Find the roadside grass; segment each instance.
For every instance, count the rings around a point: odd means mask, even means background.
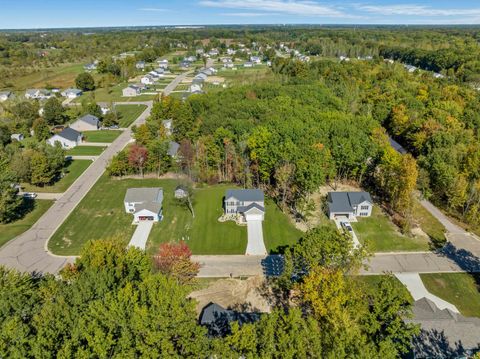
[[[85,131],[82,133],[84,137],[84,141],[87,142],[109,143],[113,142],[122,132],[121,130],[120,130],[100,130],[96,131]]]
[[[162,187],[164,191],[163,213],[164,217],[162,221],[154,225],[147,243],[147,251],[155,254],[161,242],[185,240],[194,254],[244,254],[247,242],[247,226],[238,226],[232,222],[221,223],[217,220],[223,214],[222,201],[226,189],[232,187],[223,185],[205,187],[196,189],[193,196],[195,219],[186,207],[180,204],[174,197],[174,189],[178,184],[178,180],[156,179],[112,179],[104,174],[68,218],[60,227],[47,245],[55,254],[78,254],[86,241],[111,237],[117,237],[124,245],[127,245],[136,227],[132,225],[133,215],[125,213],[123,205],[124,194],[129,187]],[[265,241],[268,251],[279,246],[294,243],[302,234],[295,229],[286,216],[282,214],[271,201],[266,203],[266,217],[263,224]]]
[[[74,148],[66,151],[66,154],[70,156],[97,156],[101,154],[105,149],[107,147],[97,146],[78,146]]]
[[[371,217],[357,217],[358,222],[351,223],[358,238],[361,243],[368,241],[369,249],[373,252],[413,251],[428,251],[430,248],[428,239],[419,236],[413,237],[409,237],[401,234],[387,216],[378,206],[374,206]]]
[[[381,275],[355,275],[351,277],[354,282],[358,283],[359,286],[364,289],[365,292],[373,292],[377,291],[378,285],[381,280],[387,276]],[[405,296],[409,298],[413,301],[413,299],[410,293],[406,287],[394,276],[390,276],[390,279],[396,288],[400,290]]]
[[[125,128],[129,126],[144,112],[147,107],[148,106],[144,105],[132,104],[134,105],[116,105],[115,110],[119,113],[120,117],[119,126]]]
[[[73,160],[68,162],[64,170],[65,175],[60,179],[52,185],[43,186],[43,187],[36,186],[26,183],[22,183],[23,190],[27,192],[35,192],[58,193],[62,193],[66,191],[85,170],[89,167],[92,162],[89,160]]]
[[[37,221],[50,207],[54,202],[50,200],[35,200],[33,203],[33,209],[29,212],[22,218],[18,220],[11,223],[5,224],[0,224],[0,247],[6,243],[10,240],[23,233],[33,226]]]
[[[434,274],[420,274],[423,282],[428,291],[437,296],[455,305],[464,316],[471,316],[480,317],[480,274],[458,273],[436,273]]]
[[[414,203],[413,211],[414,217],[420,227],[429,237],[433,248],[437,248],[441,247],[446,243],[446,239],[445,234],[446,230],[443,224],[441,223],[416,200]]]
[[[44,88],[48,85],[53,87],[62,88],[75,87],[75,79],[80,73],[84,72],[83,64],[75,63],[73,64],[63,64],[55,67],[45,68],[24,76],[16,77],[14,82],[12,81],[15,90],[25,90],[29,88]]]

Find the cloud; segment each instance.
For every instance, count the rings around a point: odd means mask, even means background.
[[[323,5],[315,1],[305,0],[203,0],[199,3],[206,7],[222,8],[227,9],[253,10],[257,13],[261,11],[273,13],[315,17],[325,17],[348,18],[354,17],[353,15],[347,14],[333,6]]]
[[[356,8],[363,11],[374,14],[388,16],[415,16],[438,17],[461,16],[480,16],[480,8],[450,8],[440,9],[418,4],[407,4],[403,5],[357,5]]]
[[[161,8],[140,8],[137,10],[141,11],[152,12],[168,12],[172,10]]]

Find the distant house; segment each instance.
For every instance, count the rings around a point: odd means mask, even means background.
[[[209,56],[217,56],[219,55],[219,51],[216,49],[211,49],[208,53]]]
[[[257,64],[260,64],[261,62],[261,58],[258,56],[251,56],[250,58],[250,62]]]
[[[76,147],[82,140],[82,134],[74,129],[67,127],[60,132],[54,135],[46,141],[54,147],[56,143],[60,143],[63,149],[70,149]]]
[[[255,65],[251,62],[245,62],[243,66],[246,68],[251,68]]]
[[[98,106],[100,106],[100,108],[103,116],[104,115],[105,115],[111,111],[110,106],[108,103],[102,102],[97,102]]]
[[[230,62],[231,63],[224,63],[223,67],[226,68],[234,68],[235,64],[234,66],[234,63]]]
[[[199,77],[195,77],[194,79],[193,77],[191,84],[194,85],[200,85],[200,86],[206,81],[203,78]]]
[[[435,73],[433,74],[434,78],[438,79],[442,79],[446,77],[442,74],[440,73]]]
[[[141,93],[140,87],[139,87],[135,85],[130,85],[128,86],[122,90],[122,95],[125,97],[134,97],[140,95]]]
[[[155,78],[149,74],[145,75],[146,76],[141,77],[141,83],[147,85],[151,85],[155,84],[156,80],[156,78]]]
[[[165,59],[162,59],[157,61],[160,68],[165,69],[167,69],[169,65],[169,61]]]
[[[186,187],[180,185],[178,186],[177,186],[174,192],[174,197],[178,199],[185,198],[188,196],[188,191]]]
[[[247,220],[263,220],[265,212],[264,195],[263,191],[258,189],[232,189],[226,191],[224,202],[225,215],[233,214],[242,215]]]
[[[184,59],[184,60],[191,63],[197,61],[197,57],[195,56],[189,56],[185,58]]]
[[[417,69],[417,67],[410,65],[404,65],[405,69],[410,73],[412,73],[416,71]]]
[[[328,203],[328,215],[330,219],[336,219],[340,217],[345,217],[350,220],[358,216],[363,217],[367,217],[371,216],[373,206],[373,202],[369,193],[367,192],[329,192],[327,197]]]
[[[203,93],[202,88],[203,87],[199,84],[192,84],[189,88],[189,92],[191,93],[200,94],[198,93]]]
[[[22,141],[24,139],[24,135],[19,133],[13,133],[15,134],[11,134],[10,138],[13,140],[20,141]]]
[[[153,70],[155,74],[153,74],[154,76],[159,77],[163,77],[165,73],[165,69],[160,67],[159,67],[154,70]],[[152,74],[151,72],[150,74]]]
[[[73,88],[70,88],[65,90],[60,94],[64,97],[72,99],[78,97],[82,95],[82,90]]]
[[[0,102],[3,102],[7,100],[12,96],[12,92],[10,91],[4,91],[0,92]]]
[[[196,54],[198,55],[202,55],[204,54],[204,50],[203,48],[200,48],[196,49]]]
[[[52,97],[53,96],[51,92],[45,89],[27,89],[25,93],[25,98],[30,99],[48,99]]]
[[[97,64],[95,63],[91,63],[84,65],[84,70],[88,71],[90,71],[88,72],[93,71],[97,69]]]
[[[100,120],[96,116],[88,114],[79,118],[73,123],[70,126],[70,128],[80,132],[83,131],[91,131],[98,130],[101,126]]]
[[[136,68],[136,69],[140,70],[144,70],[145,68],[145,62],[143,61],[138,61],[135,66]]]
[[[231,323],[235,321],[240,325],[248,323],[253,323],[259,320],[261,316],[261,313],[255,312],[239,312],[226,309],[219,305],[211,302],[202,309],[200,316],[199,323],[207,328],[209,337],[222,337],[231,333]]]
[[[173,127],[173,123],[172,119],[168,119],[166,120],[162,120],[162,124],[165,130],[165,132],[167,136],[171,136],[172,135]]]
[[[236,52],[237,51],[231,48],[228,48],[227,50],[227,54],[230,55],[234,55]]]
[[[169,147],[167,153],[170,157],[174,158],[177,157],[178,151],[181,145],[176,142],[172,141],[169,142]]]
[[[205,69],[203,70],[199,73],[209,76],[213,75],[213,71],[209,69]]]
[[[181,63],[180,61],[180,65],[179,63],[180,68],[185,69],[189,68],[191,66],[191,62],[187,61],[182,61]]]
[[[162,212],[163,192],[163,188],[129,188],[124,198],[124,205],[126,213],[134,214],[134,222],[151,221],[157,222],[163,219]]]
[[[199,79],[206,80],[208,77],[208,75],[204,73],[199,73],[193,78],[195,79]]]

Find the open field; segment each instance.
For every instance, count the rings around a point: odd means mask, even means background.
[[[127,83],[121,83],[114,86],[107,88],[99,88],[93,91],[84,93],[83,95],[74,100],[74,102],[81,103],[85,99],[89,99],[93,100],[97,102],[126,102],[145,101],[152,100],[156,95],[141,95],[134,97],[122,97],[122,90],[129,85]]]
[[[63,64],[56,67],[46,68],[25,76],[16,77],[12,82],[14,85],[14,90],[24,91],[29,88],[43,88],[50,86],[60,88],[66,88],[74,86],[76,76],[84,71],[83,64]]]
[[[369,247],[371,251],[376,252],[407,251],[426,251],[430,249],[430,241],[426,238],[420,236],[410,237],[401,234],[387,216],[378,206],[373,206],[372,217],[358,217],[358,223],[351,222],[354,230],[357,235],[360,242],[368,241]]]
[[[84,137],[84,141],[86,142],[109,143],[113,142],[122,132],[121,130],[100,130],[96,131],[85,131],[82,133]]]
[[[126,189],[133,187],[162,187],[164,191],[163,213],[164,217],[163,221],[155,224],[149,238],[147,251],[155,252],[160,242],[185,240],[195,254],[243,254],[246,248],[247,230],[245,226],[241,227],[231,222],[219,223],[218,218],[223,214],[222,201],[227,186],[214,186],[196,189],[193,197],[195,217],[193,219],[190,211],[175,200],[173,192],[178,183],[176,180],[154,179],[111,179],[105,175],[101,178],[50,240],[49,247],[55,254],[78,254],[81,248],[88,240],[105,238],[114,236],[127,245],[136,226],[131,225],[133,216],[124,212],[123,200]],[[272,250],[282,245],[293,243],[302,235],[277,208],[273,203],[267,201],[266,217],[263,227],[267,249]]]
[[[228,82],[232,82],[236,84],[250,83],[268,78],[268,77],[272,76],[272,72],[267,66],[259,65],[252,68],[243,68],[240,64],[237,70],[225,69],[218,72],[217,76],[223,77]]]
[[[480,317],[480,274],[456,273],[438,273],[434,274],[422,274],[420,275],[424,284],[429,292],[455,305],[463,315]]]
[[[65,174],[62,178],[52,185],[40,187],[28,184],[22,184],[24,191],[29,192],[34,192],[61,193],[65,192],[78,177],[89,167],[92,162],[88,160],[74,160],[68,162],[67,166],[64,170]]]
[[[97,156],[101,154],[105,149],[105,147],[97,146],[78,146],[74,148],[66,151],[66,154],[70,156]]]
[[[116,111],[120,114],[120,117],[119,126],[123,128],[130,126],[140,115],[140,114],[144,112],[147,107],[144,105],[137,105],[133,104],[135,105],[116,105],[115,107]]]
[[[23,217],[23,218],[11,223],[5,224],[0,224],[0,247],[10,240],[21,234],[30,228],[50,207],[54,202],[50,200],[34,200],[34,208]]]

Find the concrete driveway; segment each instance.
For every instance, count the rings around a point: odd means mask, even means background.
[[[5,244],[0,250],[0,264],[20,271],[57,273],[66,263],[73,262],[75,257],[56,256],[48,251],[47,244],[50,238],[102,175],[111,158],[125,147],[131,138],[131,126],[119,136],[84,172],[45,213],[30,229]],[[144,102],[147,108],[132,125],[138,125],[145,122],[145,120],[150,114],[153,102]]]
[[[335,219],[334,220],[335,224],[338,230],[342,232],[347,232],[351,235],[353,243],[354,243],[354,248],[358,248],[361,245],[355,232],[353,229],[353,227],[348,219],[344,218],[337,218]],[[345,225],[351,226],[349,227],[353,230],[349,231],[341,225],[342,221]]]
[[[135,231],[128,245],[130,247],[135,247],[140,249],[145,250],[146,246],[146,243],[148,239],[149,235],[154,223],[153,221],[143,221],[139,222]]]
[[[246,251],[246,255],[266,255],[267,251],[264,242],[263,235],[262,220],[247,220],[247,227],[248,241]]]

